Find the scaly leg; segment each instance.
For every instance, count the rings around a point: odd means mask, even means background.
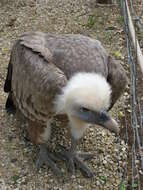
[[[60,159],[56,158],[56,154],[55,153],[48,150],[48,146],[47,144],[49,137],[50,139],[51,130],[50,119],[47,123],[47,127],[46,125],[41,125],[40,123],[29,120],[28,133],[31,140],[34,144],[40,145],[40,149],[37,160],[36,161],[36,170],[38,171],[40,167],[44,164],[50,167],[57,176],[59,177],[63,174],[62,173],[56,165],[55,162],[56,161]]]
[[[56,175],[57,176],[59,177],[62,176],[62,173],[57,166],[56,167],[55,161],[60,160],[53,154],[55,153],[50,152],[45,144],[41,145],[40,146],[40,151],[38,157],[36,161],[36,170],[38,171],[40,167],[44,164],[50,167],[52,170]]]
[[[62,145],[61,147],[62,149],[60,153],[61,155],[61,159],[65,160],[68,168],[70,172],[74,175],[75,173],[75,164],[77,168],[81,171],[84,176],[89,178],[93,177],[94,174],[93,173],[84,163],[84,162],[82,161],[91,159],[94,155],[90,153],[89,154],[87,153],[80,153],[76,152],[77,142],[77,140],[72,137],[71,142],[71,146],[69,150],[66,150]]]

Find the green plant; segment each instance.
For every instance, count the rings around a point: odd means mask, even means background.
[[[95,16],[94,15],[90,15],[88,21],[88,26],[89,28],[93,28],[93,27],[95,23]]]
[[[121,185],[120,190],[126,190],[124,181],[122,181]]]
[[[104,184],[105,184],[107,180],[106,176],[101,176],[99,177],[101,182]]]

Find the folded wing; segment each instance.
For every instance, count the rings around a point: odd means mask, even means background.
[[[67,80],[63,72],[52,63],[50,51],[49,52],[50,56],[45,61],[39,54],[34,52],[33,49],[30,49],[24,46],[26,45],[21,45],[19,41],[14,45],[12,52],[11,59],[11,63],[13,68],[12,73],[12,89],[15,102],[19,108],[25,116],[34,121],[35,120],[41,122],[46,122],[49,117],[54,113],[53,106],[56,95],[61,92],[62,87],[66,85]]]

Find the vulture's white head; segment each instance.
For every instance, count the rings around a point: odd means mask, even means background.
[[[56,112],[58,113],[67,114],[69,118],[77,118],[82,121],[88,123],[98,124],[103,126],[114,132],[118,132],[119,130],[117,126],[114,127],[117,123],[111,118],[107,112],[108,109],[110,105],[111,97],[111,88],[109,84],[103,76],[99,74],[95,73],[90,73],[82,72],[76,74],[69,80],[67,84],[63,89],[62,94],[57,96],[56,103]]]

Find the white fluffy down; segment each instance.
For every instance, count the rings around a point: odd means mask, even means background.
[[[110,104],[111,90],[110,86],[107,82],[105,78],[99,74],[95,73],[91,73],[81,72],[82,73],[77,73],[69,80],[67,84],[63,89],[62,94],[57,96],[55,104],[56,113],[65,113],[70,114],[70,111],[72,111],[73,105],[79,105],[93,110],[97,110],[106,109],[108,108]]]

